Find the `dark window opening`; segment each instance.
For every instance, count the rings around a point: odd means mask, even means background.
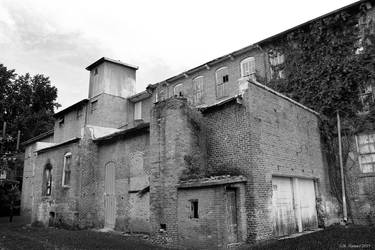
[[[99,69],[95,68],[94,73],[94,75],[97,75],[98,74],[98,70]]]
[[[98,101],[99,100],[94,100],[96,101],[92,101],[91,104],[91,114],[93,112],[97,109]]]
[[[223,83],[230,81],[229,80],[229,76],[228,75],[224,75],[223,78]]]
[[[52,185],[52,167],[50,163],[47,163],[47,165],[45,167],[43,175],[43,189],[42,191],[44,196],[49,196],[51,195]]]
[[[59,119],[59,125],[61,128],[64,124],[64,117],[63,117]]]
[[[167,229],[166,224],[160,224],[160,229],[165,230]]]
[[[198,211],[198,200],[192,200],[190,201],[191,209],[190,218],[199,218]]]

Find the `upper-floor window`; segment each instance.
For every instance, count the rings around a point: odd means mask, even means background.
[[[92,113],[97,109],[98,101],[99,100],[94,100],[96,101],[92,101],[91,104],[91,113]]]
[[[174,87],[174,91],[173,92],[175,96],[183,96],[183,84],[178,84]]]
[[[255,70],[255,61],[254,57],[248,57],[241,61],[240,66],[241,64],[241,77],[245,77],[253,75],[256,71]]]
[[[375,172],[375,134],[363,134],[365,135],[360,135],[356,136],[357,143],[359,156],[359,161],[360,169],[362,173],[370,173]]]
[[[84,109],[81,108],[77,109],[76,114],[76,118],[79,119],[80,119],[81,115],[82,117],[83,110]]]
[[[64,125],[64,119],[65,121],[64,117],[61,117],[58,121],[59,127],[63,127]]]
[[[374,101],[374,95],[373,86],[370,84],[361,89],[360,92],[360,100],[362,104],[362,111],[365,112],[369,111],[371,105]]]
[[[69,152],[64,155],[63,168],[62,182],[62,186],[66,187],[69,186],[70,186],[71,173],[72,153]]]
[[[217,98],[228,96],[228,90],[229,76],[229,72],[227,67],[221,67],[223,68],[219,68],[216,72],[216,92]]]
[[[134,120],[137,120],[142,119],[142,101],[139,101],[135,103],[134,106]]]
[[[203,102],[204,88],[204,78],[203,76],[199,76],[193,79],[193,101],[195,105],[200,104]]]
[[[97,75],[98,73],[98,69],[96,67],[94,70],[94,75]]]

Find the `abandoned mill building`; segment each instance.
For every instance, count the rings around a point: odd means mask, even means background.
[[[54,129],[26,142],[22,197],[22,214],[34,222],[46,224],[60,224],[80,228],[106,228],[123,231],[149,233],[153,240],[173,247],[224,248],[236,243],[261,241],[331,224],[339,221],[340,209],[335,198],[331,195],[327,164],[323,153],[318,123],[320,118],[318,113],[258,82],[257,77],[268,80],[274,76],[270,65],[282,64],[286,58],[281,54],[271,56],[268,52],[274,39],[287,35],[289,31],[225,55],[158,83],[149,85],[145,91],[135,94],[136,74],[138,67],[103,57],[86,68],[90,73],[88,97],[56,113]],[[364,174],[364,179],[369,177],[367,167],[363,173],[363,160],[359,152],[351,152],[357,176]],[[357,194],[356,199],[359,207],[356,211],[357,221],[361,224],[364,212],[361,206],[367,198]],[[374,140],[371,134],[365,133],[358,136],[360,146],[370,140]],[[359,2],[346,8],[354,13],[364,1]],[[368,9],[371,14],[373,9],[370,3]],[[284,77],[281,71],[278,77]]]

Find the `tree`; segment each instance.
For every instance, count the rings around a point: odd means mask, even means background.
[[[22,170],[23,164],[23,157],[16,151],[17,135],[19,130],[21,133],[21,140],[24,141],[52,129],[54,124],[54,109],[60,106],[56,101],[57,95],[57,91],[56,87],[52,86],[48,77],[40,74],[33,76],[27,73],[24,75],[16,75],[14,70],[9,70],[2,64],[0,64],[0,122],[1,130],[4,121],[6,124],[6,134],[5,138],[0,138],[1,145],[0,156],[0,172],[6,170],[11,179],[4,181],[0,181],[0,212],[5,209],[11,200],[15,202],[19,201],[20,195],[18,183],[22,181],[21,179],[15,180],[15,172]]]

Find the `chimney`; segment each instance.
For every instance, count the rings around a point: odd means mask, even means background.
[[[89,93],[88,95],[89,99],[103,93],[126,98],[130,96],[135,94],[136,71],[138,67],[124,63],[118,60],[114,60],[106,57],[103,57],[98,60],[87,67],[86,70],[90,71],[89,89]]]

